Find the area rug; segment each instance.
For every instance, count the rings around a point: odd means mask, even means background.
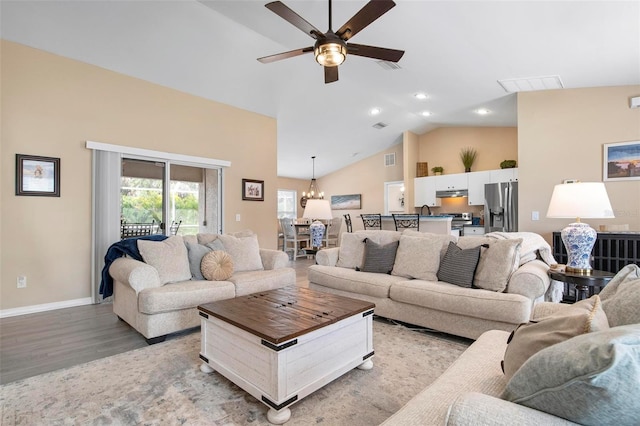
[[[266,417],[267,407],[217,373],[204,374],[199,370],[200,332],[196,332],[155,345],[0,386],[0,401],[2,425],[201,425],[269,425]],[[377,318],[374,322],[374,366],[372,370],[353,370],[290,407],[293,415],[286,425],[377,425],[390,416],[435,379],[467,348],[469,341],[444,335],[412,330]]]

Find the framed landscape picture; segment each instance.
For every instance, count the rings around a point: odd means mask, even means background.
[[[16,154],[16,183],[15,194],[19,196],[43,196],[60,197],[60,158],[46,157],[20,154]]]
[[[640,180],[640,141],[627,142],[604,144],[603,165],[603,181]]]
[[[349,195],[341,195],[331,196],[331,210],[350,210],[361,209],[361,194],[353,194]]]
[[[242,199],[250,201],[264,201],[264,181],[262,180],[242,179]]]

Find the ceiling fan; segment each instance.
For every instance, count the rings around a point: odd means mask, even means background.
[[[334,82],[338,80],[338,66],[343,63],[346,58],[347,54],[378,59],[391,62],[399,62],[405,51],[351,43],[347,41],[396,5],[393,0],[371,0],[336,32],[332,31],[332,1],[328,0],[329,30],[324,34],[283,3],[279,1],[270,2],[264,6],[316,40],[313,46],[258,58],[261,63],[268,63],[301,55],[307,53],[313,52],[317,62],[324,67],[325,84]]]

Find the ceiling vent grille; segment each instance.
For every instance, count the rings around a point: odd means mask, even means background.
[[[390,70],[397,70],[402,68],[395,62],[384,61],[376,61],[377,64],[382,68],[389,71]]]
[[[381,122],[379,122],[371,126],[377,129],[382,129],[388,126],[388,124]]]
[[[498,82],[507,93],[514,93],[526,91],[534,91],[543,90],[560,89],[564,88],[562,81],[558,75],[552,75],[550,76],[530,77],[498,80]]]
[[[389,154],[385,154],[384,159],[385,167],[395,166],[396,163],[395,162],[396,158],[395,153],[387,153]]]

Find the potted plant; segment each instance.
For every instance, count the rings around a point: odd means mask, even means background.
[[[465,168],[465,172],[470,172],[477,155],[476,149],[469,147],[462,149],[460,153],[460,158]]]
[[[435,176],[436,175],[440,175],[442,174],[444,170],[443,167],[439,166],[436,166],[431,169]]]
[[[515,168],[517,163],[516,160],[505,160],[500,163],[501,170],[502,169],[511,168]]]

